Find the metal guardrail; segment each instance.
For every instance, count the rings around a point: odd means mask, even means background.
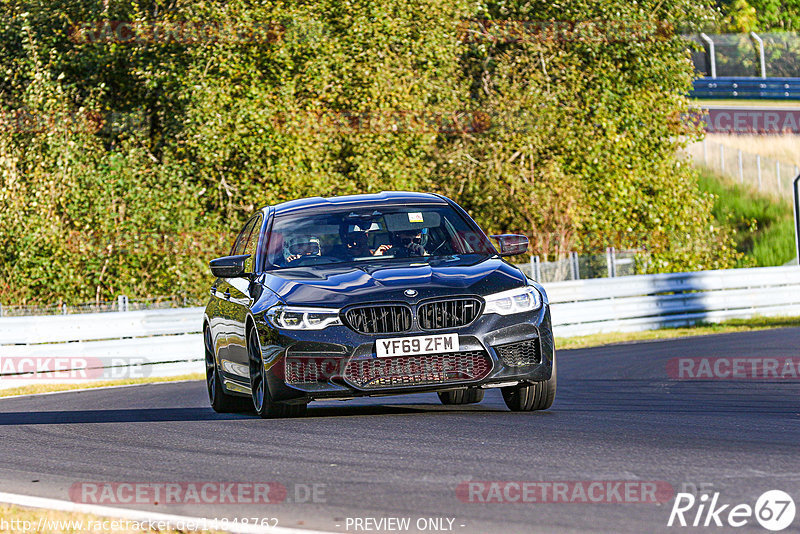
[[[0,347],[8,345],[29,345],[50,344],[64,342],[86,342],[130,338],[147,338],[157,336],[200,333],[202,324],[203,308],[179,308],[159,310],[95,313],[67,315],[15,317],[5,317],[0,320]]]
[[[727,98],[793,100],[800,99],[800,78],[792,77],[768,78],[734,77],[707,77],[693,80],[693,90],[689,93],[692,98],[707,99],[722,99]]]
[[[800,266],[789,266],[633,276],[551,283],[545,285],[550,301],[555,336],[566,337],[605,332],[634,331],[764,315],[800,315]],[[5,360],[26,358],[41,362],[61,358],[73,369],[148,367],[148,376],[165,376],[159,371],[181,362],[183,372],[202,371],[203,350],[201,330],[203,308],[175,309],[67,315],[0,318],[0,388],[9,384]]]
[[[551,303],[554,332],[559,338],[608,332],[635,331],[719,321],[732,318],[747,318],[755,316],[800,315],[800,267],[790,266],[631,276],[623,278],[588,280],[550,284],[545,286]]]
[[[126,378],[161,377],[203,371],[203,342],[201,334],[203,307],[139,311],[91,313],[64,315],[9,317],[0,317],[0,388],[47,382],[69,382]]]

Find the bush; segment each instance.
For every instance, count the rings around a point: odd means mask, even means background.
[[[146,2],[115,3],[100,13],[96,3],[79,0],[65,4],[7,2],[9,16],[0,22],[0,67],[6,74],[0,93],[3,115],[17,122],[19,109],[34,118],[48,117],[44,128],[5,128],[0,135],[0,200],[5,204],[0,224],[0,273],[4,281],[0,302],[47,302],[162,295],[201,296],[206,291],[207,259],[224,253],[246,216],[259,206],[299,197],[405,189],[446,193],[460,203],[490,232],[521,232],[530,235],[535,253],[553,258],[572,250],[591,252],[609,245],[647,250],[651,269],[662,271],[727,267],[737,260],[728,236],[712,223],[712,199],[698,191],[694,173],[675,159],[682,140],[698,134],[680,121],[693,71],[681,41],[663,29],[702,20],[708,7],[691,0],[646,3],[575,1],[559,6],[544,2],[355,1],[345,4],[332,0],[284,5],[202,1],[162,10]],[[69,29],[76,22],[104,20],[234,22],[241,27],[277,29],[267,42],[222,39],[199,43],[156,42],[140,45],[76,39]],[[522,21],[586,21],[604,31],[620,23],[626,34],[535,35]]]

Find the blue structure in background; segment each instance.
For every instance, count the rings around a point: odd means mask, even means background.
[[[774,78],[720,77],[714,78],[707,77],[698,79],[693,82],[693,89],[690,93],[691,98],[706,99],[729,99],[733,98],[750,99],[800,100],[800,78]]]

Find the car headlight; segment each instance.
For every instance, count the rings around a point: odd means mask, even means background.
[[[301,307],[295,306],[278,305],[269,309],[265,315],[271,324],[277,328],[292,330],[321,330],[329,326],[342,325],[338,309]]]
[[[538,310],[542,305],[542,299],[540,293],[533,287],[528,286],[520,288],[501,292],[489,295],[485,297],[485,304],[484,313],[493,313],[501,315],[507,315]]]

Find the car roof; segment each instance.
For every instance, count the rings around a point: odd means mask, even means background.
[[[376,205],[430,204],[434,205],[444,205],[448,203],[443,197],[433,194],[427,193],[396,191],[385,191],[380,193],[327,197],[312,197],[289,201],[272,206],[274,213],[278,215],[310,209],[323,208],[340,208],[344,209]]]

